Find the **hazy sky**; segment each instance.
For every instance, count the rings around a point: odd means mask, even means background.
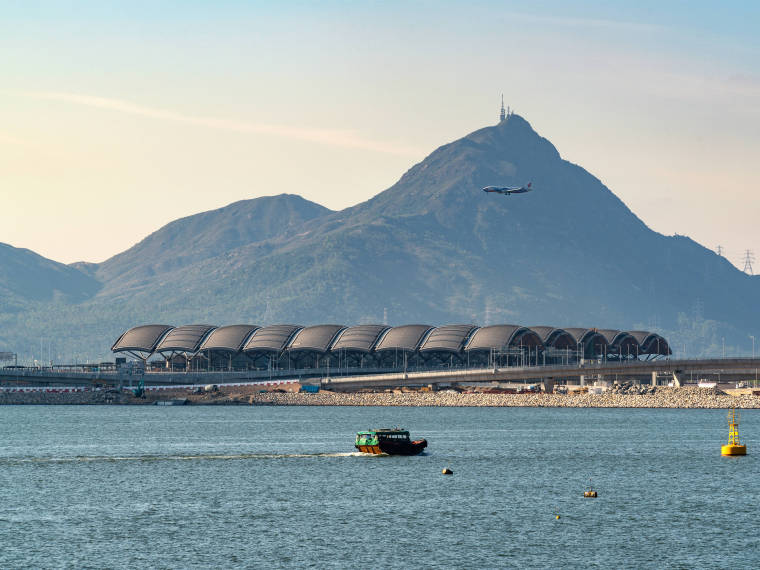
[[[746,248],[760,254],[760,33],[760,2],[390,2],[18,1],[0,0],[0,240],[63,262],[103,260],[127,248],[172,219],[258,196],[293,192],[336,210],[361,202],[390,186],[410,167],[440,145],[497,122],[500,96],[558,148],[562,156],[595,174],[655,231],[688,235],[708,247],[724,246],[728,259],[738,264]]]

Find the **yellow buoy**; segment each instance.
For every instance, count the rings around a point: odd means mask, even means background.
[[[721,447],[721,454],[724,456],[739,456],[746,455],[746,445],[740,444],[738,427],[740,414],[736,410],[735,408],[731,408],[728,413],[729,435],[728,444]]]

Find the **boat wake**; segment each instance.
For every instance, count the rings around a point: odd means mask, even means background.
[[[265,453],[235,454],[176,454],[154,455],[116,456],[74,456],[52,457],[12,457],[0,458],[0,465],[29,464],[46,464],[88,462],[113,462],[130,461],[141,462],[164,461],[233,460],[274,459],[303,458],[320,458],[359,457],[371,455],[358,452],[341,452],[339,453],[315,453],[309,454],[291,453],[287,454]]]

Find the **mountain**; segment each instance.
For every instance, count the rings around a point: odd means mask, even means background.
[[[386,309],[391,323],[495,322],[657,330],[669,338],[677,351],[685,343],[687,355],[714,352],[723,340],[743,347],[760,315],[757,300],[760,279],[743,274],[724,259],[684,236],[664,236],[651,230],[593,175],[566,160],[520,116],[514,115],[495,126],[483,128],[440,148],[403,175],[395,185],[366,202],[336,213],[292,195],[253,199],[170,223],[132,248],[96,267],[72,267],[101,285],[85,302],[41,303],[26,314],[25,325],[0,322],[19,337],[39,334],[28,322],[41,323],[67,337],[64,343],[73,352],[107,355],[107,347],[124,328],[146,322],[227,324],[241,322],[257,323],[380,322]],[[482,186],[523,184],[531,180],[536,191],[516,197],[481,193]]]
[[[20,308],[32,303],[57,300],[66,300],[74,302],[85,300],[93,295],[100,289],[101,285],[92,275],[78,267],[68,266],[45,258],[27,249],[16,248],[8,244],[0,243],[0,306],[3,312],[12,311],[14,307]]]
[[[194,264],[250,243],[291,235],[299,231],[303,223],[330,212],[327,208],[306,200],[299,196],[283,194],[278,196],[240,201],[219,209],[205,212],[176,220],[153,233],[130,249],[107,260],[96,271],[97,278],[105,284],[105,293],[141,287],[149,284],[153,279],[160,278]]]

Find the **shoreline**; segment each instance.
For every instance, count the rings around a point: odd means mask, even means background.
[[[531,393],[512,394],[502,393],[442,391],[428,392],[394,390],[382,392],[358,392],[350,393],[323,391],[312,393],[273,391],[262,392],[242,387],[223,388],[218,391],[194,395],[185,389],[165,390],[147,393],[145,398],[138,398],[128,392],[117,393],[102,391],[64,393],[58,392],[0,392],[0,405],[154,405],[158,402],[175,401],[194,406],[223,405],[276,406],[369,406],[392,407],[492,407],[629,408],[706,409],[724,409],[733,407],[745,409],[760,409],[760,397],[748,394],[732,395],[710,388],[686,387],[679,388],[661,387],[641,393],[622,393],[612,390],[597,394],[581,393],[559,394]]]

